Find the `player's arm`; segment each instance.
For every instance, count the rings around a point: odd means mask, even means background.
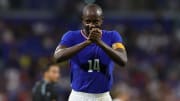
[[[71,31],[69,31],[65,33],[62,38],[54,53],[54,57],[58,63],[59,62],[66,60],[70,58],[76,54],[81,50],[90,44],[91,44],[91,41],[89,40],[87,40],[81,43],[77,44],[74,43],[75,40],[78,40]]]
[[[74,55],[76,54],[81,50],[92,43],[91,42],[90,40],[87,40],[83,42],[73,46],[69,47],[68,47],[64,45],[59,45],[56,49],[54,54],[54,58],[58,61],[56,62],[60,62],[66,60],[70,58]]]
[[[118,64],[122,66],[125,66],[127,62],[127,56],[125,48],[119,46],[118,48],[118,44],[120,45],[121,43],[116,43],[112,44],[115,46],[113,47],[111,47],[109,46],[101,40],[100,40],[96,43],[112,58],[112,60],[113,60]]]
[[[127,62],[127,56],[126,51],[122,43],[116,42],[118,43],[114,42],[112,45],[112,47],[109,46],[101,40],[100,36],[101,38],[101,34],[102,35],[100,30],[95,28],[96,29],[92,29],[91,32],[90,36],[89,34],[89,39],[93,41],[94,42],[103,49],[106,53],[107,54],[111,57],[110,58],[118,64],[122,66],[125,66]],[[115,41],[121,40],[118,38],[121,37],[116,34],[118,33],[116,33],[113,39],[114,40],[115,38]]]

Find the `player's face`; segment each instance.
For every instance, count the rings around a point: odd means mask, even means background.
[[[87,34],[89,34],[90,30],[93,28],[100,28],[101,30],[102,23],[103,19],[102,21],[102,16],[90,15],[88,16],[83,16],[82,19],[83,28],[84,28]]]
[[[51,66],[51,68],[49,68],[48,73],[49,78],[51,82],[57,82],[59,79],[60,75],[60,71],[58,66]]]

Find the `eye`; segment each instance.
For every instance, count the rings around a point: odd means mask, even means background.
[[[94,20],[93,22],[94,24],[98,24],[99,22],[99,20]]]

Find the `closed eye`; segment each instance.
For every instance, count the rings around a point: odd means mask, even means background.
[[[94,20],[93,22],[94,24],[98,24],[99,22],[99,20]]]

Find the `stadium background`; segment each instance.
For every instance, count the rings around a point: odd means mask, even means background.
[[[111,91],[113,98],[117,98],[123,101],[180,101],[180,25],[180,0],[98,0],[95,2],[102,7],[105,15],[103,28],[106,29],[119,31],[123,37],[125,45],[127,49],[129,61],[125,69],[117,67],[114,72],[114,81],[115,81],[112,92]],[[93,2],[93,0],[15,0],[0,0],[0,101],[31,101],[31,89],[35,82],[41,78],[39,69],[46,63],[52,61],[52,56],[55,49],[59,42],[61,37],[66,31],[79,29],[81,27],[80,16],[80,12],[85,4],[85,2]],[[66,101],[71,89],[70,84],[69,68],[66,61],[61,64],[61,78],[59,82],[59,91],[60,101]]]

